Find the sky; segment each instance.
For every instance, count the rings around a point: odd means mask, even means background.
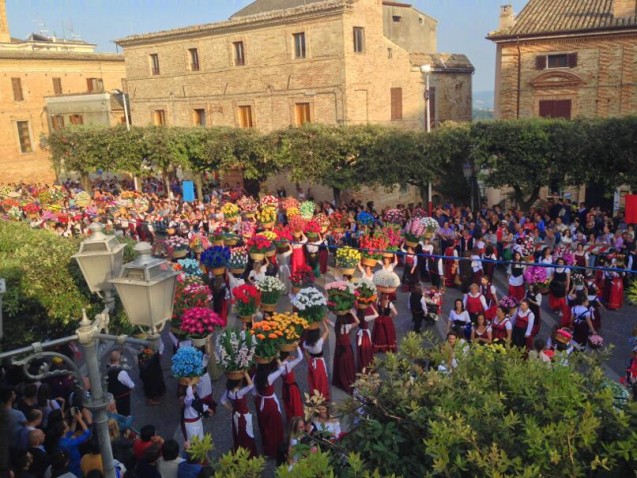
[[[230,15],[253,1],[251,0],[7,0],[7,15],[12,37],[25,38],[31,33],[46,29],[49,35],[70,38],[72,33],[79,35],[82,40],[96,44],[99,52],[116,52],[116,47],[113,40],[132,34],[144,33],[227,19]],[[483,37],[497,27],[500,5],[508,3],[513,5],[515,13],[519,13],[528,0],[402,0],[438,20],[438,52],[465,53],[476,68],[473,86],[474,92],[494,90],[495,64],[495,45]]]

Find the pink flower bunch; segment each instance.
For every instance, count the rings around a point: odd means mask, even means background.
[[[425,225],[418,219],[413,218],[409,221],[405,229],[405,233],[418,237],[422,237],[425,232]]]
[[[421,218],[426,217],[428,216],[427,212],[424,209],[420,208],[415,208],[412,214],[412,217],[417,219]]]
[[[209,308],[198,307],[194,307],[185,310],[181,319],[181,330],[193,337],[197,338],[201,338],[215,331],[215,327],[222,327],[224,324],[220,316]]]
[[[546,268],[538,266],[531,266],[526,268],[523,275],[526,282],[530,284],[545,282],[547,278],[547,273]]]
[[[519,304],[518,303],[517,299],[511,296],[504,296],[500,301],[500,305],[503,307],[511,309],[515,307]]]
[[[43,221],[53,221],[57,222],[57,216],[55,213],[48,211],[44,211],[44,212],[41,217]]]
[[[382,229],[382,233],[387,243],[389,250],[396,250],[400,245],[403,239],[399,229],[394,226],[387,226]]]
[[[557,247],[554,251],[553,259],[555,263],[559,257],[565,260],[566,265],[573,265],[575,262],[575,258],[572,252],[562,247]]]
[[[279,201],[277,197],[271,195],[267,195],[262,198],[261,199],[260,204],[261,202],[261,206],[270,206],[277,207],[278,209]]]
[[[390,209],[385,213],[384,220],[387,223],[399,225],[403,224],[405,217],[404,211],[394,208],[395,209]]]
[[[528,236],[524,238],[522,245],[522,251],[524,256],[529,256],[534,254],[536,249],[536,247],[534,239],[532,235],[528,235]]]
[[[243,196],[237,200],[237,205],[242,211],[247,212],[255,212],[258,208],[258,204],[256,200],[250,196]]]
[[[240,223],[240,232],[242,236],[246,237],[250,237],[254,235],[256,231],[256,225],[254,222],[248,221],[244,221]]]
[[[327,291],[334,289],[334,290],[345,291],[349,291],[353,293],[352,287],[351,283],[344,281],[336,281],[326,284],[325,289]]]

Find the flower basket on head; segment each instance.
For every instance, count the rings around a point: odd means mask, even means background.
[[[360,211],[356,217],[356,222],[362,226],[366,227],[370,227],[374,225],[375,221],[375,219],[373,215],[365,211]]]
[[[277,209],[273,206],[262,206],[260,210],[256,213],[256,218],[263,227],[265,229],[272,229],[276,221],[277,215]]]
[[[204,266],[215,275],[223,275],[224,273],[231,255],[231,251],[228,247],[218,246],[214,246],[205,250],[201,255],[200,262]]]
[[[307,221],[300,216],[295,216],[288,219],[288,225],[294,237],[298,239],[301,235],[305,229],[305,226]]]
[[[252,237],[256,232],[256,225],[254,222],[248,221],[242,221],[239,226],[239,230],[241,235],[244,239],[248,239]]]
[[[558,247],[554,249],[553,260],[555,264],[558,258],[562,258],[565,262],[566,265],[575,265],[575,258],[572,252],[568,250],[563,247]]]
[[[236,247],[231,249],[230,258],[228,259],[227,266],[233,274],[239,275],[244,273],[246,268],[248,264],[248,255],[246,247]]]
[[[212,246],[206,235],[200,234],[194,234],[191,238],[189,244],[190,248],[196,253],[200,253]]]
[[[224,245],[231,246],[231,247],[236,245],[239,241],[241,237],[237,235],[229,232],[225,232],[224,235]]]
[[[322,233],[326,233],[330,227],[330,222],[329,218],[326,214],[322,213],[318,213],[320,214],[315,215],[313,219],[315,222],[319,224]]]
[[[270,363],[278,354],[280,345],[283,341],[281,337],[283,336],[283,332],[278,329],[276,321],[263,320],[254,324],[250,330],[250,333],[257,339],[254,359],[256,363]]]
[[[410,247],[416,247],[421,239],[424,235],[425,231],[425,226],[420,219],[412,218],[407,224],[403,232],[403,237],[404,235],[406,245]]]
[[[285,286],[281,280],[275,277],[267,276],[264,278],[256,282],[256,288],[261,292],[261,306],[263,310],[273,309],[276,305],[280,297],[285,291]],[[263,308],[265,304],[266,308]]]
[[[181,271],[187,276],[195,276],[199,277],[202,275],[202,271],[199,262],[193,259],[179,259],[178,262]]]
[[[292,302],[292,306],[296,309],[298,315],[304,319],[310,324],[320,323],[326,315],[328,303],[323,294],[319,290],[314,287],[308,287],[301,289]]]
[[[363,235],[359,240],[361,251],[363,265],[369,267],[375,267],[377,263],[383,256],[383,252],[387,246],[386,240],[380,235],[373,236],[367,235]]]
[[[249,196],[242,196],[237,200],[236,204],[242,212],[247,213],[247,215],[254,215],[258,209],[259,204],[253,197]]]
[[[225,220],[229,222],[236,222],[240,213],[239,207],[235,204],[230,202],[225,202],[221,208],[221,212],[223,215]]]
[[[237,329],[227,328],[220,333],[216,341],[216,354],[219,364],[229,379],[239,379],[243,377],[245,371],[249,369],[252,365],[256,347],[256,338],[248,332]]]
[[[212,334],[216,328],[224,325],[223,321],[219,315],[209,308],[194,307],[185,310],[181,317],[181,329],[192,341],[194,346],[205,346],[208,338]]]
[[[177,236],[172,236],[165,241],[165,243],[170,255],[174,258],[181,258],[185,257],[188,253],[188,240],[184,238]]]
[[[278,208],[279,203],[279,199],[277,197],[270,195],[266,195],[261,198],[260,203],[261,207],[265,207],[269,206],[270,207]]]
[[[546,268],[538,266],[530,266],[525,269],[523,276],[526,282],[531,285],[534,284],[543,283],[547,278],[547,273]]]
[[[293,208],[295,209],[299,209],[299,201],[295,198],[291,196],[287,197],[281,201],[281,205],[283,209],[287,211],[288,210]]]
[[[183,273],[178,276],[175,290],[175,294],[173,302],[173,317],[170,324],[173,328],[173,332],[177,335],[181,334],[181,318],[185,310],[195,307],[208,307],[212,300],[212,296],[209,287],[205,285],[199,276],[187,276]]]
[[[293,239],[293,235],[291,230],[290,230],[289,226],[277,226],[274,231],[276,233],[277,237],[276,241],[274,241],[275,244],[279,253],[282,253],[288,250],[289,244]]]
[[[321,231],[321,227],[318,222],[317,222],[313,220],[310,220],[306,223],[304,231],[309,240],[315,240],[319,237],[318,236]]]
[[[270,258],[276,254],[276,248],[275,244],[277,239],[278,239],[278,235],[273,231],[269,230],[265,230],[257,234],[256,236],[262,237],[270,241],[271,241],[271,247],[266,251],[265,256]]]
[[[306,264],[302,264],[296,269],[294,273],[290,275],[290,281],[292,285],[292,293],[296,294],[303,288],[312,286],[314,283],[315,276],[312,268]]]
[[[247,318],[251,319],[254,314],[256,313],[259,301],[261,296],[259,290],[253,285],[247,284],[243,284],[236,287],[232,290],[233,297],[235,298],[235,311],[240,318]]]
[[[272,247],[272,241],[269,240],[262,236],[256,235],[248,240],[246,244],[249,253],[251,258],[256,261],[260,261],[264,259],[266,254]]]
[[[421,219],[425,229],[424,234],[424,238],[433,238],[437,234],[440,229],[440,225],[436,219],[432,217],[425,217]]]
[[[180,379],[195,379],[191,382],[196,382],[198,378],[204,374],[203,357],[203,353],[194,347],[189,346],[179,347],[172,359],[171,372],[176,378]]]
[[[500,300],[499,305],[502,307],[509,310],[509,312],[513,309],[518,306],[518,302],[517,299],[511,296],[505,296]]]
[[[336,250],[336,264],[339,269],[341,269],[341,273],[344,275],[353,275],[355,271],[357,266],[361,260],[361,253],[357,250],[348,246],[340,248]]]
[[[343,213],[339,211],[335,211],[330,217],[331,227],[332,231],[336,233],[342,233],[349,228],[351,220],[349,215]]]
[[[357,301],[356,302],[356,307],[364,310],[375,303],[378,299],[377,292],[377,288],[373,281],[363,278],[354,284]]]
[[[217,227],[214,231],[209,234],[209,237],[211,241],[214,246],[223,246],[224,244],[225,237],[225,233],[223,229],[221,227]]]
[[[384,216],[384,222],[388,224],[396,225],[402,227],[405,220],[405,214],[402,210],[398,209],[389,209]]]
[[[373,276],[373,282],[376,286],[377,290],[381,293],[390,294],[394,292],[400,285],[400,278],[395,272],[381,269],[375,272]]]
[[[284,352],[290,352],[296,350],[298,344],[305,329],[307,329],[309,325],[306,320],[295,313],[285,312],[287,313],[276,313],[269,319],[276,324],[275,333],[282,332],[281,339],[279,346],[280,350]]]
[[[328,296],[327,305],[330,311],[331,311],[337,315],[344,315],[351,311],[355,304],[356,300],[354,285],[349,282],[341,281],[337,281],[335,282],[329,283],[325,286]]]
[[[316,207],[314,202],[307,200],[309,201],[304,201],[300,203],[299,210],[299,212],[302,218],[306,220],[311,220],[313,216],[315,211],[315,207]]]

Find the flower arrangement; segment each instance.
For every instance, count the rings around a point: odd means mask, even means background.
[[[221,208],[221,212],[226,219],[236,218],[239,215],[240,211],[239,207],[235,204],[230,202],[225,202]]]
[[[278,236],[276,232],[268,230],[257,233],[256,236],[258,236],[263,237],[273,242],[277,240]]]
[[[337,267],[345,269],[349,269],[354,268],[358,265],[361,259],[361,253],[357,250],[348,246],[340,248],[336,250],[336,263]]]
[[[329,218],[326,214],[322,213],[321,213],[314,215],[314,221],[319,224],[321,228],[321,232],[324,232],[328,230],[330,226],[330,222]]]
[[[387,223],[402,226],[405,220],[405,215],[403,211],[399,209],[390,209],[385,213],[384,217],[384,221]]]
[[[279,202],[278,198],[274,196],[270,195],[266,195],[262,197],[260,201],[261,207],[268,206],[276,208],[278,208]]]
[[[57,222],[57,214],[53,212],[46,210],[45,210],[42,215],[41,217],[43,221],[48,222]],[[10,211],[14,209],[18,209],[17,206],[13,206],[8,210]],[[21,216],[21,211],[20,214]]]
[[[199,233],[195,233],[190,239],[189,245],[192,250],[196,252],[201,252],[209,248],[211,244],[209,240],[205,235]]]
[[[350,216],[339,211],[335,211],[330,217],[331,227],[336,233],[340,229],[341,231],[350,227]]]
[[[312,201],[304,201],[300,204],[299,208],[300,216],[305,219],[308,220],[312,219],[315,209],[315,203]]]
[[[287,349],[294,349],[300,340],[304,330],[309,326],[309,322],[295,313],[286,312],[273,314],[270,320],[276,323],[275,331],[282,331],[281,340],[283,343],[281,347],[282,350]]]
[[[385,242],[386,242],[385,249],[391,251],[397,251],[401,244],[403,239],[399,228],[395,225],[392,225],[383,227],[378,235],[384,238]]]
[[[173,303],[173,318],[178,320],[186,309],[196,307],[208,307],[212,300],[212,296],[209,287],[204,284],[200,277],[196,276],[186,276],[183,274],[178,277],[175,291],[175,295]]]
[[[286,242],[293,241],[293,235],[291,229],[287,226],[278,226],[274,231],[277,236],[277,245],[282,245]]]
[[[256,225],[254,222],[248,221],[244,221],[240,223],[239,228],[240,233],[242,237],[251,237],[255,234],[256,230]]]
[[[178,347],[177,352],[173,355],[172,360],[171,371],[174,376],[178,378],[195,377],[199,377],[204,374],[203,359],[203,353],[195,348],[190,346]]]
[[[299,234],[305,230],[306,220],[299,215],[288,218],[288,225],[293,234]]]
[[[256,214],[256,219],[262,224],[271,224],[276,222],[277,212],[276,208],[271,206],[262,206],[260,210]]]
[[[408,222],[403,232],[406,242],[416,245],[424,235],[425,231],[425,226],[420,219],[416,218],[411,218]]]
[[[282,200],[281,204],[282,208],[286,210],[287,211],[290,209],[294,208],[295,209],[299,209],[299,201],[295,198],[291,196],[289,196]]]
[[[214,332],[215,328],[224,325],[223,321],[219,315],[209,308],[195,307],[186,309],[182,315],[180,328],[184,332],[191,338],[200,339],[205,337]]]
[[[321,231],[321,227],[319,223],[314,220],[310,220],[305,224],[305,228],[304,231],[308,238],[316,238]]]
[[[365,211],[360,211],[362,212],[359,212],[356,218],[356,222],[361,225],[364,226],[370,227],[374,224],[375,220],[375,219],[372,214],[369,213]]]
[[[286,210],[286,215],[288,219],[292,218],[293,217],[300,216],[300,210],[297,208],[299,207],[292,207]]]
[[[173,250],[177,250],[182,251],[188,249],[188,239],[178,236],[172,236],[165,241],[167,247]]]
[[[374,261],[382,259],[382,251],[386,250],[387,244],[384,238],[381,235],[375,236],[365,235],[360,237],[359,242],[363,259],[364,260],[366,259]],[[364,265],[376,266],[375,261],[372,265],[371,261],[370,263]]]
[[[395,272],[381,269],[374,273],[372,281],[380,292],[385,292],[381,289],[395,289],[400,286],[400,278]]]
[[[70,219],[68,214],[64,213],[60,213],[59,215],[58,213],[58,223],[63,224],[68,224]]]
[[[420,219],[425,228],[425,236],[431,237],[439,232],[440,226],[438,222],[435,218],[431,217],[425,217]]]
[[[535,252],[536,248],[535,241],[533,237],[534,236],[529,235],[528,236],[524,238],[522,244],[521,243],[522,251],[522,255],[525,257],[533,256]]]
[[[558,247],[554,250],[553,259],[555,263],[559,257],[560,258],[564,259],[566,265],[575,265],[575,258],[572,252],[562,247]]]
[[[585,284],[585,275],[580,272],[575,272],[571,275],[571,279],[576,289],[582,289]]]
[[[597,334],[592,334],[594,335],[589,336],[588,341],[590,347],[594,349],[601,348],[604,344],[604,340],[601,336]]]
[[[525,280],[529,284],[535,284],[544,282],[547,278],[547,272],[544,267],[536,266],[530,266],[525,269],[523,276]]]
[[[85,191],[81,191],[76,194],[74,198],[75,202],[76,205],[83,208],[87,207],[91,202],[91,196]]]
[[[255,355],[261,358],[271,358],[278,355],[279,347],[282,342],[283,331],[278,328],[276,322],[272,321],[264,320],[254,324],[250,330],[250,333],[257,338],[255,350]]]
[[[227,267],[231,269],[246,269],[248,262],[248,255],[246,247],[236,247],[231,249],[231,253],[227,263]]]
[[[0,208],[1,206],[4,211],[7,211],[14,207],[19,207],[20,203],[16,200],[12,198],[5,198],[0,204]]]
[[[499,303],[502,307],[510,309],[514,308],[518,306],[518,302],[516,298],[508,295],[503,297],[502,298]]]
[[[314,323],[322,321],[326,313],[326,308],[328,304],[323,294],[319,290],[314,287],[306,287],[297,293],[291,304],[297,309],[298,314],[309,323]]]
[[[356,300],[356,296],[354,286],[350,282],[340,281],[330,283],[326,284],[325,289],[328,295],[327,307],[333,312],[337,314],[343,314],[349,312],[354,307]]]
[[[314,283],[315,276],[312,268],[306,264],[302,264],[296,269],[294,273],[290,275],[290,281],[293,287],[300,289],[306,287],[313,285]]]
[[[373,281],[363,278],[355,283],[355,289],[357,298],[357,302],[362,305],[368,306],[376,302],[378,298],[377,295],[377,290],[376,286]]]
[[[423,208],[417,207],[413,210],[413,211],[411,215],[413,218],[418,219],[423,218],[427,216],[427,210],[426,212]]]
[[[25,214],[30,215],[35,215],[39,213],[41,209],[37,204],[33,203],[29,203],[25,205],[22,208]]]
[[[202,272],[198,261],[193,259],[182,259],[178,260],[178,265],[180,266],[180,270],[188,276],[201,276]]]
[[[281,280],[276,277],[267,276],[261,280],[256,282],[256,287],[261,293],[262,303],[267,304],[276,304],[278,301],[281,295],[285,290],[285,286]]]
[[[10,219],[17,221],[21,220],[23,215],[22,211],[19,207],[15,206],[14,206],[9,209],[7,213]]]
[[[221,227],[217,227],[210,235],[213,241],[217,242],[222,241],[223,241],[225,237],[225,233],[223,229]]]
[[[53,186],[41,192],[38,196],[38,198],[42,204],[61,204],[66,197],[65,191],[59,186]]]
[[[264,254],[272,248],[272,241],[263,236],[259,235],[255,235],[248,240],[246,244],[249,253],[258,254]]]
[[[226,267],[231,255],[231,251],[228,247],[220,246],[214,246],[206,249],[201,255],[200,260],[202,265],[209,269],[224,268]]]
[[[250,196],[242,196],[237,200],[236,204],[240,209],[242,211],[248,213],[255,213],[258,208],[258,203],[255,199]]]
[[[260,292],[254,285],[244,284],[233,288],[232,293],[235,299],[235,312],[241,317],[248,317],[253,315],[257,312],[257,307],[260,297]]]
[[[216,341],[216,353],[220,366],[227,372],[233,372],[247,370],[252,366],[256,347],[256,338],[250,332],[228,328],[219,334]]]

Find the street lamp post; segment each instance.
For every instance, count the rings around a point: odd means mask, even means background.
[[[431,65],[425,64],[426,65],[421,65],[420,70],[424,74],[425,78],[425,91],[424,95],[425,99],[425,129],[426,133],[431,133],[431,123],[430,119],[431,115],[430,106],[430,76],[432,69]],[[433,209],[432,194],[432,183],[430,180],[428,183],[428,212],[429,216],[432,216]]]
[[[125,117],[125,122],[128,133],[131,129],[131,124],[130,120],[129,115],[128,101],[127,94],[122,91],[117,89],[111,91],[111,93],[116,95],[121,96],[124,109]],[[137,176],[133,174],[134,189],[138,191],[138,183]]]
[[[463,174],[465,178],[470,184],[470,199],[471,211],[474,211],[474,177],[473,179],[474,172],[472,164],[467,162],[463,164]]]

